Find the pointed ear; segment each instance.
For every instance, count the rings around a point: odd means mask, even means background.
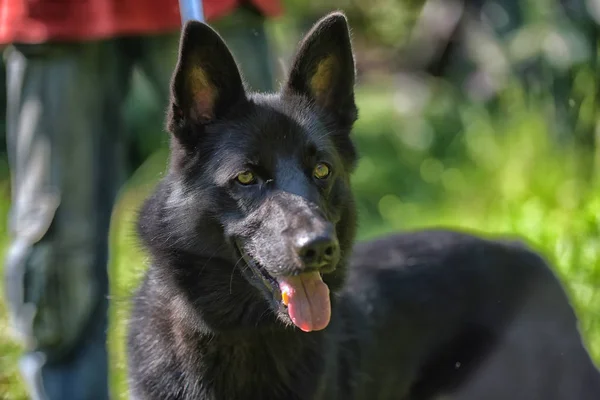
[[[334,12],[321,19],[304,38],[293,62],[289,77],[284,89],[284,93],[293,93],[302,95],[307,97],[327,112],[335,117],[338,123],[345,127],[351,127],[357,117],[357,110],[354,99],[355,65],[347,20],[344,14],[340,12]]]
[[[174,134],[191,126],[200,127],[224,116],[238,104],[246,98],[241,76],[233,57],[223,40],[215,31],[206,24],[196,21],[190,21],[184,26],[180,40],[179,59],[172,79],[171,90],[171,104],[169,108],[168,129]]]

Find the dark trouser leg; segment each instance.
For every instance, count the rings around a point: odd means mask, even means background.
[[[211,24],[223,37],[240,66],[242,75],[252,90],[266,92],[274,90],[273,73],[273,59],[264,25],[265,21],[264,17],[246,8],[241,8],[232,14]]]
[[[11,242],[5,264],[7,300],[15,331],[25,343],[27,352],[20,363],[32,399],[68,400],[108,399],[106,336],[108,299],[108,235],[111,212],[116,194],[123,180],[122,161],[121,104],[125,87],[121,86],[125,69],[110,42],[95,42],[83,44],[19,46],[10,49],[7,58],[8,103],[7,112],[7,136],[13,195],[11,213]]]

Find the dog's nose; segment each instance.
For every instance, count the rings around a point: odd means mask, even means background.
[[[303,263],[306,268],[319,268],[329,264],[336,258],[338,257],[339,249],[339,244],[334,235],[323,234],[312,237],[305,237],[300,240],[297,247],[298,254]]]

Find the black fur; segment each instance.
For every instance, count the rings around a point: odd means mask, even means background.
[[[356,218],[349,178],[357,158],[349,133],[358,113],[354,101],[354,64],[346,18],[335,12],[319,22],[302,43],[287,80],[279,94],[251,94],[245,89],[232,56],[219,36],[209,26],[196,22],[187,23],[182,34],[180,60],[174,75],[168,126],[172,136],[169,172],[142,207],[138,231],[153,261],[135,298],[128,336],[130,388],[134,399],[354,399],[585,400],[600,399],[600,376],[581,341],[575,316],[564,291],[546,263],[537,254],[517,243],[480,238],[453,231],[424,231],[401,234],[353,246]],[[276,288],[258,281],[248,271],[262,272],[267,280],[302,273],[310,269],[298,255],[298,240],[317,236],[326,238],[340,249],[320,271],[331,292],[332,316],[327,329],[306,333],[292,325]],[[326,179],[313,178],[312,167],[324,161],[332,172]],[[252,171],[257,179],[244,187],[234,180],[241,171]]]

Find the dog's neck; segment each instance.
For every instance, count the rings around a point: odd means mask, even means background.
[[[166,322],[170,329],[170,334],[176,345],[178,359],[189,364],[189,368],[200,368],[204,383],[212,382],[211,392],[220,394],[219,398],[282,398],[294,393],[318,392],[329,368],[325,364],[326,352],[334,349],[332,330],[306,333],[292,326],[284,326],[268,308],[267,304],[250,284],[227,263],[215,259],[197,261],[192,264],[172,266],[180,272],[180,280],[170,283],[178,286],[177,290],[171,290],[167,287],[154,288],[169,305],[167,309],[172,310]],[[231,272],[226,282],[221,279],[224,274],[211,272],[224,268]],[[205,365],[220,366],[210,370],[202,369]],[[178,255],[178,264],[184,261],[187,257]],[[195,295],[196,291],[203,291],[202,296]],[[197,302],[208,297],[209,301]],[[182,294],[173,297],[174,292]],[[196,390],[209,390],[204,387]],[[195,281],[195,285],[188,284]]]

